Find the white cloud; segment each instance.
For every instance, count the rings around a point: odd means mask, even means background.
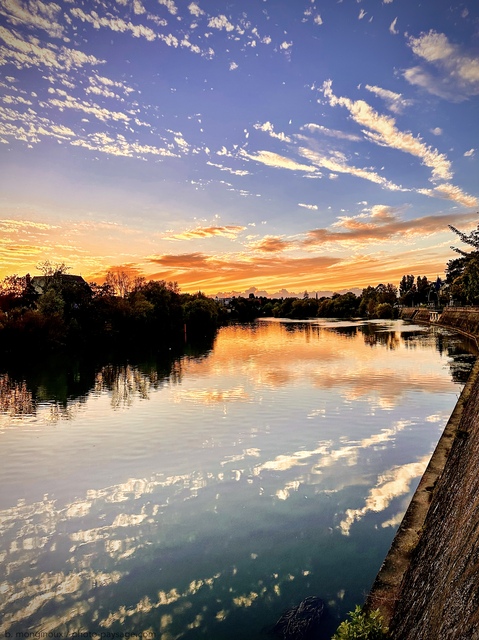
[[[4,0],[0,5],[0,15],[3,15],[11,24],[32,26],[46,31],[50,36],[60,38],[63,34],[63,28],[57,20],[61,11],[61,7],[54,3],[44,3],[40,1],[32,1],[23,5],[17,1],[13,0]]]
[[[474,207],[478,206],[479,202],[477,198],[464,192],[458,187],[449,183],[445,183],[435,187],[434,189],[417,189],[418,193],[432,197],[437,197],[448,200],[451,200],[460,204],[466,207]]]
[[[287,42],[285,41],[281,43],[280,48],[282,50],[287,50],[291,48],[293,44],[293,42]]]
[[[177,48],[179,44],[179,42],[177,38],[171,34],[166,35],[162,34],[158,34],[158,38],[163,41],[166,45],[172,47]]]
[[[389,90],[383,89],[377,86],[372,86],[367,84],[365,87],[367,90],[373,93],[384,100],[387,104],[388,109],[393,112],[398,114],[402,112],[404,108],[409,106],[412,104],[412,100],[403,98],[402,94],[399,94]]]
[[[363,507],[355,509],[347,509],[345,513],[345,517],[339,525],[339,528],[344,535],[349,535],[350,529],[353,523],[361,519],[369,512],[380,512],[385,510],[389,506],[393,499],[406,494],[410,491],[410,486],[413,479],[422,475],[426,467],[429,460],[429,456],[425,456],[417,462],[406,464],[400,467],[395,467],[378,477],[377,484],[370,490]]]
[[[367,12],[362,9],[361,9],[359,14],[358,19],[361,20],[366,16]]]
[[[291,142],[291,139],[282,132],[276,133],[272,124],[269,121],[263,124],[254,124],[254,128],[268,133],[271,137],[279,139],[285,142]]]
[[[443,130],[439,127],[435,127],[435,128],[430,130],[434,135],[439,136],[443,134]]]
[[[112,121],[128,123],[130,119],[124,112],[111,111],[96,104],[78,100],[59,89],[51,91],[61,96],[63,99],[54,98],[49,100],[49,103],[54,106],[64,109],[64,108],[76,110],[92,115],[103,122]]]
[[[400,32],[397,30],[396,29],[397,17],[396,17],[391,24],[389,28],[390,33],[394,35],[396,35]]]
[[[210,161],[207,161],[206,165],[212,166],[221,170],[221,171],[225,171],[230,173],[234,175],[241,176],[250,175],[250,172],[246,170],[236,170],[225,166],[220,164],[216,164]]]
[[[322,25],[323,23],[323,21],[320,14],[317,14],[314,18],[314,23],[318,25]]]
[[[75,67],[80,67],[86,65],[94,65],[103,64],[105,61],[77,50],[65,47],[61,47],[55,50],[40,47],[37,43],[36,39],[31,41],[22,39],[16,34],[1,26],[0,27],[0,39],[6,43],[8,48],[4,47],[0,47],[0,65],[9,63],[13,64],[18,68],[42,67],[43,66],[56,69],[58,71],[69,71]]]
[[[318,210],[318,206],[316,205],[300,203],[298,203],[298,206],[301,207],[311,210],[315,210],[314,211]]]
[[[405,79],[411,84],[423,87],[432,94],[457,102],[465,99],[469,96],[479,94],[479,57],[467,54],[460,46],[450,42],[445,34],[431,30],[427,33],[421,33],[419,37],[410,36],[407,43],[416,55],[435,68],[435,75],[421,66],[411,67],[404,72]]]
[[[326,81],[323,85],[323,91],[331,106],[342,106],[348,109],[353,120],[367,128],[362,131],[367,138],[378,145],[396,149],[420,158],[423,164],[432,170],[432,180],[448,180],[452,175],[452,165],[445,155],[426,145],[421,139],[408,132],[402,132],[397,128],[394,118],[387,116],[381,115],[363,100],[353,101],[347,98],[338,97],[333,94],[331,81]]]
[[[83,21],[92,24],[95,29],[99,29],[103,27],[109,28],[113,31],[122,33],[129,32],[135,37],[142,37],[149,41],[152,41],[156,39],[156,35],[154,31],[148,27],[143,25],[135,25],[130,22],[126,22],[120,18],[110,17],[100,17],[95,11],[90,14],[85,13],[82,9],[75,7],[69,10],[73,16]]]
[[[275,153],[269,151],[263,150],[257,152],[256,155],[249,154],[244,150],[240,150],[240,156],[272,167],[286,169],[294,171],[300,171],[310,173],[316,173],[317,169],[310,165],[306,165],[298,163],[295,161]]]
[[[475,149],[473,148],[471,148],[471,149],[465,152],[464,155],[466,157],[473,157],[475,153]]]
[[[327,128],[323,126],[312,123],[309,123],[302,126],[300,130],[307,130],[313,133],[320,133],[328,136],[351,141],[358,142],[364,139],[354,134],[347,133],[337,130]]]
[[[150,155],[168,157],[178,157],[168,149],[157,147],[150,145],[142,145],[137,142],[128,142],[123,135],[118,134],[114,137],[104,133],[90,135],[85,139],[75,139],[70,143],[74,146],[79,146],[93,151],[97,151],[111,155],[141,158],[146,155]]]
[[[338,156],[334,158],[330,156],[328,157],[310,149],[300,148],[300,154],[318,166],[326,169],[333,173],[349,174],[370,181],[390,190],[395,191],[409,191],[393,183],[377,173],[368,169],[362,169],[349,165],[342,159]]]
[[[235,62],[231,62],[229,66],[229,70],[235,70],[240,66]]]
[[[229,32],[234,30],[234,26],[230,23],[225,15],[218,15],[220,16],[210,18],[207,26],[221,30],[224,29]]]
[[[193,2],[188,6],[188,9],[192,15],[196,16],[194,17],[199,17],[205,13],[199,6],[197,3]]]
[[[158,0],[158,1],[160,5],[164,5],[172,15],[176,15],[178,11],[178,10],[173,0]]]

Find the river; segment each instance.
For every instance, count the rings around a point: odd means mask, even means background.
[[[396,321],[353,322],[318,320],[302,322],[262,320],[252,325],[224,327],[206,348],[149,359],[100,363],[52,360],[22,369],[21,365],[0,370],[0,431],[2,458],[0,473],[0,634],[37,633],[36,637],[126,637],[136,634],[160,640],[260,640],[283,612],[311,594],[321,597],[328,607],[321,638],[330,638],[339,621],[366,596],[413,493],[459,395],[475,357],[465,339],[439,328],[418,326]]]

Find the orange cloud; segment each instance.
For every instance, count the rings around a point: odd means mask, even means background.
[[[339,262],[339,258],[324,256],[301,258],[265,257],[245,258],[236,256],[231,258],[225,257],[208,256],[202,253],[192,253],[188,254],[152,256],[149,261],[161,268],[158,272],[148,277],[154,278],[177,281],[179,285],[191,291],[200,289],[208,293],[215,293],[219,290],[230,290],[234,289],[243,290],[257,283],[266,288],[282,286],[304,288],[303,282],[307,277],[310,287],[314,281],[317,285],[320,276],[326,269]]]
[[[455,216],[441,214],[428,216],[411,220],[402,220],[397,217],[392,209],[376,207],[370,215],[368,223],[361,220],[363,215],[355,217],[341,217],[334,227],[343,229],[346,231],[333,231],[323,228],[316,229],[309,231],[303,245],[308,246],[319,246],[334,243],[346,245],[356,244],[360,245],[375,242],[382,242],[389,241],[398,237],[406,238],[419,235],[423,236],[446,231],[453,217],[460,224],[469,223],[478,218],[476,214],[459,214]]]
[[[257,251],[268,253],[273,253],[283,251],[292,247],[293,245],[292,243],[282,239],[281,237],[268,236],[259,241],[251,244],[250,248]]]
[[[229,225],[228,226],[206,227],[198,227],[194,230],[182,232],[182,233],[166,236],[166,239],[179,240],[187,240],[219,236],[227,237],[227,238],[232,239],[236,238],[239,233],[247,228],[245,226]]]

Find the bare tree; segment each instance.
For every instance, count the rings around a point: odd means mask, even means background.
[[[134,286],[134,282],[130,275],[125,271],[118,269],[114,271],[108,271],[106,276],[105,283],[106,284],[111,287],[115,294],[122,297],[126,297],[132,290]]]
[[[63,262],[59,263],[54,263],[49,260],[46,260],[35,266],[45,277],[53,277],[53,276],[66,274],[71,268]]]

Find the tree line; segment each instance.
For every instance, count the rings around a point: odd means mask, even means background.
[[[273,299],[259,296],[233,297],[226,305],[199,292],[195,294],[182,293],[176,283],[135,277],[120,269],[109,271],[103,284],[87,283],[79,276],[71,276],[65,264],[46,261],[37,266],[42,275],[34,277],[13,275],[5,277],[0,283],[0,352],[8,352],[71,349],[112,349],[142,345],[159,349],[187,338],[211,337],[219,326],[230,321],[248,322],[260,317],[280,317],[296,319],[319,317],[353,318],[358,317],[391,319],[397,316],[401,306],[417,306],[425,304],[445,305],[452,301],[457,304],[479,304],[479,227],[468,234],[450,226],[463,243],[473,248],[469,252],[456,247],[450,247],[460,256],[449,261],[445,269],[446,279],[431,281],[425,276],[404,275],[398,285],[388,283],[365,287],[359,296],[351,292],[321,298],[311,297],[305,291],[302,298],[292,297]]]
[[[37,265],[43,276],[36,277],[12,275],[5,278],[0,284],[0,351],[50,351],[65,348],[77,350],[89,349],[104,350],[140,346],[162,348],[183,340],[185,331],[190,338],[211,336],[227,313],[217,303],[200,292],[193,294],[181,293],[176,282],[133,278],[123,270],[109,271],[104,284],[86,283],[81,277],[68,275],[69,268],[63,263],[57,264],[48,262]]]

